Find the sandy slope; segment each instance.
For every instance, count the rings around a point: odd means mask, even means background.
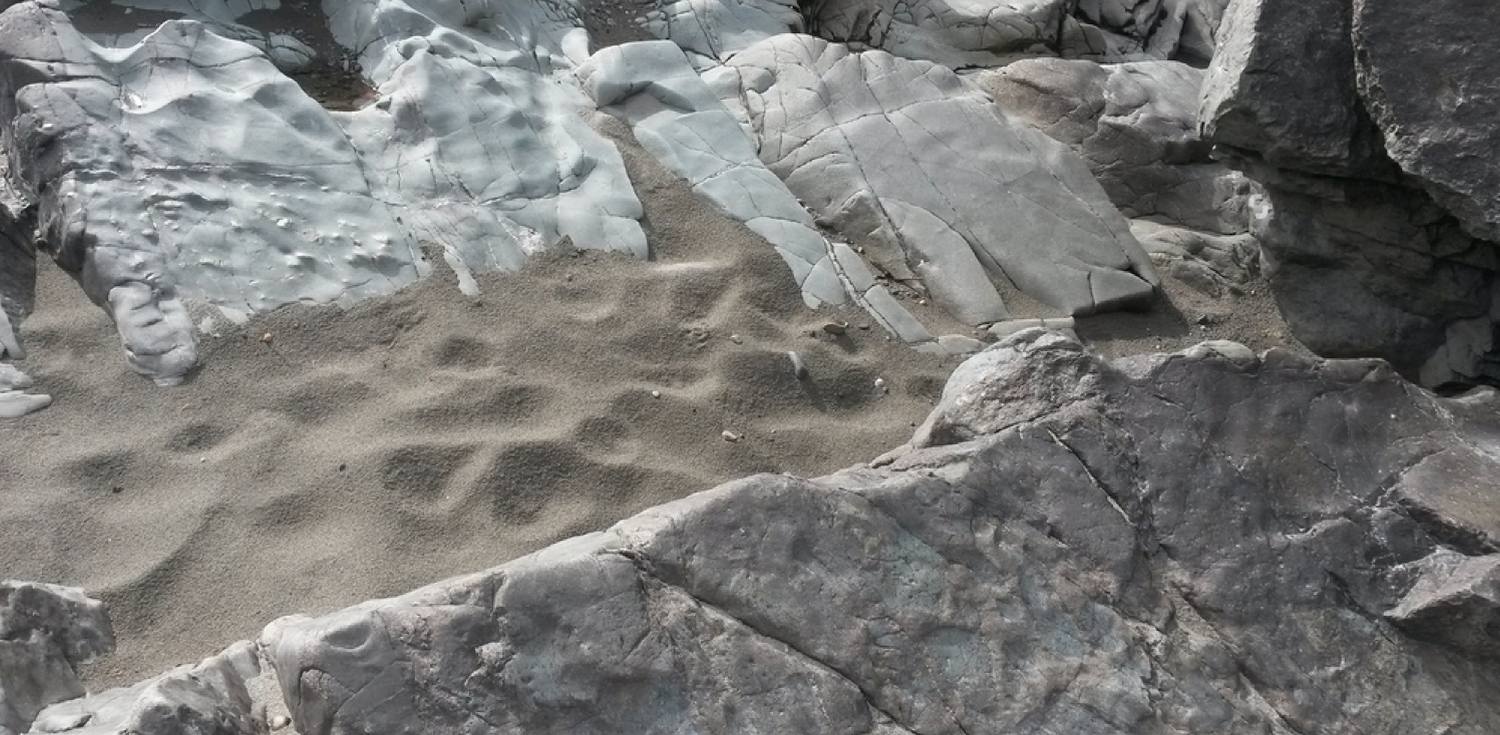
[[[569,535],[600,528],[647,507],[753,472],[823,473],[868,459],[905,440],[932,405],[956,359],[929,356],[891,342],[858,313],[805,309],[784,264],[754,234],[717,216],[645,157],[618,123],[600,126],[619,139],[648,214],[655,261],[560,250],[517,273],[480,276],[481,297],[465,297],[442,264],[432,280],[350,309],[293,307],[203,338],[202,367],[185,386],[161,390],[126,370],[111,323],[55,265],[41,266],[36,313],[21,328],[32,355],[23,366],[56,401],[49,410],[0,425],[0,576],[81,586],[109,603],[121,641],[120,651],[87,673],[93,686],[123,683],[212,653],[283,613],[324,611],[499,563]],[[1109,353],[1176,347],[1221,336],[1264,347],[1285,339],[1265,295],[1212,303],[1168,283],[1169,301],[1150,314],[1109,316],[1079,323],[1079,332]],[[910,305],[940,332],[956,330],[913,300]],[[810,371],[803,381],[793,376],[788,350],[799,352]],[[820,328],[832,319],[850,322],[845,336],[831,337]],[[1017,313],[1046,313],[1010,296]],[[1216,314],[1211,325],[1195,324],[1201,313]]]

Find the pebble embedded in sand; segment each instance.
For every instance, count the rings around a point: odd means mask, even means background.
[[[290,724],[289,717],[278,715],[270,718],[268,724],[271,729],[278,730],[285,728]]]
[[[842,335],[846,333],[847,329],[847,325],[842,323],[834,322],[829,322],[822,327],[825,332],[832,335]]]
[[[650,395],[655,399],[659,399],[662,395],[659,390],[651,390]]]
[[[807,377],[807,369],[805,364],[799,354],[794,351],[788,351],[787,354],[791,362],[794,375],[799,381]]]
[[[730,430],[724,430],[721,434],[721,436],[725,441],[733,443],[738,441],[743,437]]]

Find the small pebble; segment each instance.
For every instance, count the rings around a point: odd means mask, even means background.
[[[725,430],[721,433],[721,437],[728,442],[737,442],[741,437],[741,436],[729,430]]]
[[[653,398],[658,399],[661,397],[661,392],[658,390],[652,390],[651,395]]]
[[[883,393],[887,393],[888,391],[885,381],[881,378],[876,378],[874,382],[875,388]]]
[[[871,327],[871,325],[867,323],[862,322],[858,324],[858,329],[865,331],[868,331]]]
[[[269,346],[273,343],[274,337],[272,333],[266,332],[260,337],[260,341],[265,344]]]
[[[278,714],[277,716],[271,717],[268,724],[272,730],[279,730],[285,728],[290,724],[289,718]]]
[[[841,323],[829,322],[822,327],[826,333],[834,335],[842,335],[846,333],[847,325]]]
[[[740,335],[736,334],[730,334],[730,340],[736,344],[742,344],[743,341]]]

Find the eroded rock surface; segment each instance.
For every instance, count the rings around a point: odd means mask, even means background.
[[[962,320],[978,323],[1003,318],[994,288],[979,273],[1002,275],[1034,297],[1071,315],[1148,304],[1157,282],[1149,261],[1082,161],[1072,151],[1032,129],[1004,121],[985,96],[943,66],[901,59],[879,51],[859,52],[809,36],[782,35],[741,52],[725,67],[737,76],[750,126],[759,141],[759,156],[824,223],[864,248],[872,263],[898,279],[918,278],[940,303]]]
[[[76,672],[76,667],[114,650],[113,631],[102,604],[85,596],[81,590],[31,582],[0,582],[0,735],[12,735],[27,732],[33,719],[47,705],[79,697],[85,692]]]
[[[567,236],[577,246],[646,254],[639,207],[617,151],[580,118],[589,100],[562,74],[587,55],[587,40],[570,4],[475,4],[455,14],[450,3],[415,0],[406,3],[326,3],[328,31],[381,90],[380,102],[352,112],[329,111],[280,70],[267,50],[218,32],[222,13],[153,24],[145,35],[80,32],[66,12],[48,3],[19,3],[0,16],[1,76],[7,102],[0,106],[16,197],[37,211],[45,247],[115,319],[133,367],[165,384],[179,381],[196,359],[195,336],[183,299],[205,302],[242,315],[301,301],[325,303],[388,292],[426,272],[418,246],[423,240],[443,243],[472,268],[516,267],[526,255]],[[243,4],[232,18],[268,10]]]
[[[911,443],[876,464],[813,480],[763,474],[685,499],[501,567],[319,618],[286,618],[268,627],[261,641],[301,732],[462,731],[475,724],[503,732],[813,732],[1328,733],[1493,732],[1500,723],[1492,692],[1500,673],[1487,651],[1461,645],[1494,608],[1446,605],[1489,574],[1481,559],[1437,566],[1447,577],[1412,572],[1434,556],[1493,553],[1497,529],[1472,519],[1496,517],[1494,488],[1464,495],[1448,475],[1419,469],[1449,456],[1491,476],[1497,471],[1494,391],[1445,400],[1413,387],[1379,361],[1314,361],[1275,351],[1259,356],[1233,343],[1207,343],[1184,353],[1101,361],[1060,335],[1029,329],[975,357],[954,375],[939,406]],[[1467,630],[1442,641],[1420,633],[1446,625]]]
[[[1495,228],[1500,164],[1491,152],[1500,144],[1495,121],[1500,102],[1500,52],[1474,34],[1499,22],[1490,6],[1424,6],[1422,22],[1400,3],[1384,0],[1293,2],[1286,0],[1238,0],[1231,5],[1220,32],[1220,47],[1205,83],[1201,121],[1204,138],[1219,145],[1224,158],[1265,186],[1269,215],[1256,221],[1255,232],[1265,249],[1268,275],[1285,319],[1299,341],[1323,355],[1373,355],[1387,359],[1408,376],[1430,386],[1500,382],[1500,344],[1494,337],[1500,318],[1500,255]]]
[[[1249,229],[1246,209],[1253,187],[1243,176],[1210,157],[1210,146],[1199,137],[1197,114],[1203,72],[1176,61],[1150,61],[1103,65],[1087,61],[1040,58],[1015,62],[1000,69],[973,75],[977,84],[990,93],[1009,117],[1027,122],[1078,151],[1114,203],[1128,217],[1148,217],[1203,231],[1237,235]]]

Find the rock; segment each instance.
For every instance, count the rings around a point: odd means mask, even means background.
[[[1405,173],[1417,179],[1436,202],[1458,218],[1470,236],[1500,243],[1500,165],[1494,153],[1500,149],[1500,49],[1493,41],[1493,30],[1500,26],[1500,5],[1446,0],[1425,4],[1419,9],[1395,0],[1355,0],[1353,15],[1354,59],[1360,97],[1384,136],[1386,151]]]
[[[1039,58],[1019,61],[997,70],[973,74],[970,78],[992,96],[1009,117],[1025,122],[1078,151],[1116,206],[1129,218],[1148,217],[1214,233],[1237,234],[1247,231],[1246,205],[1253,187],[1248,180],[1210,157],[1210,146],[1199,138],[1196,116],[1203,72],[1176,61],[1146,61],[1103,66],[1087,61]]]
[[[498,732],[552,732],[587,723],[590,732],[748,732],[1399,733],[1439,731],[1477,735],[1500,728],[1500,707],[1489,694],[1500,680],[1500,667],[1482,651],[1408,635],[1412,615],[1429,615],[1422,628],[1477,635],[1485,604],[1448,606],[1489,576],[1490,560],[1467,561],[1443,578],[1413,573],[1413,565],[1478,544],[1493,550],[1500,537],[1483,528],[1461,543],[1452,528],[1500,508],[1492,488],[1452,507],[1410,513],[1415,492],[1447,482],[1441,475],[1415,476],[1413,468],[1444,448],[1473,447],[1484,478],[1496,474],[1497,393],[1446,399],[1413,388],[1379,361],[1322,361],[1224,343],[1106,363],[1057,333],[1028,329],[975,356],[956,371],[933,415],[908,446],[877,463],[815,480],[762,474],[647,511],[606,531],[573,539],[495,569],[317,618],[284,617],[260,638],[300,732],[455,731],[477,721]]]
[[[1243,285],[1260,275],[1260,249],[1255,237],[1246,234],[1223,236],[1163,225],[1145,220],[1131,220],[1132,231],[1160,270],[1204,294],[1216,298],[1225,296],[1233,287]]]
[[[1386,617],[1413,637],[1445,644],[1465,653],[1492,658],[1500,656],[1500,638],[1495,634],[1500,628],[1500,555],[1492,554],[1472,558],[1449,550],[1439,550],[1429,557],[1413,564],[1419,578],[1395,608],[1385,613]]]
[[[1295,338],[1327,356],[1376,356],[1389,360],[1407,377],[1433,388],[1500,382],[1500,349],[1493,330],[1500,317],[1500,229],[1496,229],[1500,166],[1489,153],[1500,141],[1493,102],[1500,57],[1474,35],[1487,27],[1489,9],[1423,8],[1437,20],[1423,23],[1393,2],[1241,0],[1232,5],[1220,33],[1220,48],[1205,83],[1201,121],[1203,137],[1217,144],[1224,159],[1264,186],[1265,208],[1252,222],[1276,300]]]
[[[1002,339],[1027,329],[1038,328],[1052,330],[1071,338],[1076,339],[1076,320],[1072,317],[1051,317],[1047,318],[1028,318],[1003,320],[994,324],[987,330],[990,335]]]
[[[1267,163],[1278,167],[1317,173],[1356,174],[1370,170],[1381,156],[1378,137],[1362,112],[1354,75],[1349,0],[1235,0],[1229,7],[1219,34],[1219,47],[1205,80],[1199,117],[1204,139],[1218,144],[1256,151]]]
[[[77,666],[113,651],[115,644],[112,628],[102,603],[87,597],[78,589],[28,582],[7,581],[0,584],[0,734],[9,735],[27,732],[34,718],[48,705],[81,696],[84,689],[76,673]]]
[[[279,69],[264,49],[237,39],[224,23],[249,13],[306,13],[305,5],[195,3],[139,34],[85,36],[68,13],[86,14],[96,3],[67,11],[35,1],[16,4],[0,15],[0,120],[13,162],[9,182],[24,206],[38,209],[38,228],[50,252],[114,318],[133,368],[164,384],[180,381],[196,360],[196,337],[183,300],[205,302],[239,314],[266,311],[287,303],[345,301],[392,291],[428,272],[418,242],[446,243],[474,270],[520,267],[526,256],[566,237],[578,246],[646,254],[639,207],[618,152],[579,116],[591,106],[568,72],[587,56],[587,39],[572,5],[496,3],[455,18],[441,4],[413,0],[385,3],[331,2],[316,17],[380,92],[378,102],[351,112],[331,113]],[[492,135],[474,135],[472,120],[492,120]],[[491,32],[503,14],[506,35]]]
[[[241,641],[215,656],[195,665],[185,665],[132,686],[115,689],[49,706],[38,715],[33,733],[68,732],[77,735],[177,735],[184,733],[207,735],[264,735],[267,725],[256,713],[246,682],[259,674],[261,665],[255,646],[247,641]]]
[[[34,305],[35,259],[35,250],[22,222],[18,220],[0,204],[0,357],[7,356],[17,359],[25,356],[10,327],[20,324],[30,313]],[[0,190],[5,189],[4,184],[0,182]]]
[[[826,303],[841,304],[852,299],[892,334],[908,342],[923,342],[933,339],[926,329],[891,297],[860,258],[845,245],[830,242],[817,229],[813,218],[786,186],[758,159],[756,148],[739,123],[673,44],[664,41],[629,43],[601,50],[577,70],[584,87],[600,108],[627,121],[640,144],[670,171],[689,183],[695,193],[712,203],[718,210],[765,238],[787,262],[810,308]]]
[[[1112,61],[1146,58],[1159,59],[1178,59],[1204,65],[1214,56],[1216,33],[1229,0],[1080,0],[1072,12],[1092,30],[1104,31],[1106,41],[1105,49],[1101,54],[1105,60]]]
[[[1006,124],[984,96],[944,67],[905,60],[877,51],[859,53],[807,36],[782,35],[735,55],[726,66],[739,80],[761,158],[818,217],[862,248],[875,265],[899,280],[918,278],[937,303],[964,322],[985,324],[1004,317],[996,290],[979,273],[1003,274],[1029,295],[1073,315],[1144,305],[1153,298],[1156,278],[1146,257],[1083,163],[1065,147],[1028,128]]]

